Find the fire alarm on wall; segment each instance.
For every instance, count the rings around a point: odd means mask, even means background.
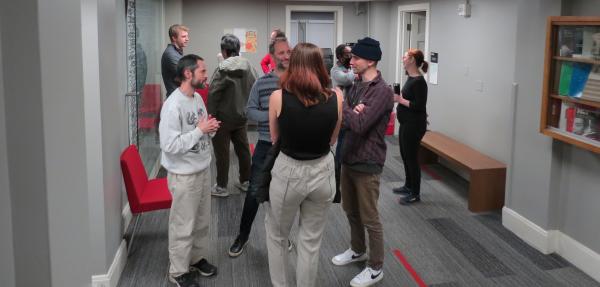
[[[459,4],[458,7],[458,15],[467,18],[465,17],[470,17],[471,13],[471,6],[468,1],[467,2]]]

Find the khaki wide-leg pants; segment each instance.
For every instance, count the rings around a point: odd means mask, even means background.
[[[270,198],[265,219],[267,245],[270,276],[274,287],[294,286],[289,283],[288,264],[288,237],[295,217],[299,210],[299,229],[297,241],[297,252],[296,287],[310,287],[315,286],[318,268],[319,252],[328,209],[335,195],[334,159],[331,153],[318,159],[304,161],[296,160],[280,152],[272,171],[272,180],[270,184]]]
[[[175,277],[188,272],[190,265],[195,263],[207,256],[209,248],[209,228],[211,209],[210,182],[210,167],[197,173],[188,175],[182,175],[170,173],[167,175],[168,186],[173,198],[169,216],[168,239],[170,267],[169,272],[171,276]]]

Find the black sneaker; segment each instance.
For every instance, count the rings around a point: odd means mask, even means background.
[[[217,267],[211,264],[205,259],[201,259],[201,260],[194,264],[190,266],[192,270],[196,271],[201,275],[205,277],[209,277],[215,275],[217,272]]]
[[[167,276],[169,277],[169,281],[175,284],[176,286],[181,287],[200,287],[200,286],[196,281],[195,274],[191,272],[188,272],[176,277],[172,277],[171,275]]]
[[[291,252],[292,251],[294,247],[294,243],[289,239],[288,240],[288,252]]]
[[[409,205],[420,201],[420,195],[416,193],[412,192],[401,198],[399,202],[402,205]]]
[[[238,235],[234,242],[229,249],[228,253],[230,257],[237,257],[243,253],[245,247],[248,242],[248,238],[243,239],[241,235],[239,237]]]
[[[393,193],[397,194],[406,195],[410,193],[410,189],[406,186],[402,186],[402,187],[392,189]]]

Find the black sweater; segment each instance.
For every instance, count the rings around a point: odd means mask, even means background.
[[[427,120],[426,106],[428,89],[427,84],[423,76],[416,77],[408,77],[408,79],[404,85],[401,92],[403,97],[410,102],[409,107],[399,104],[397,106],[397,118],[400,123],[425,123]]]

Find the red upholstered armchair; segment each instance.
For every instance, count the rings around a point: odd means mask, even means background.
[[[156,179],[149,180],[137,148],[135,145],[130,145],[121,153],[120,162],[130,208],[132,213],[136,218],[133,230],[128,241],[128,251],[131,246],[139,218],[143,212],[164,209],[168,209],[171,207],[172,197],[169,191],[166,178]]]

